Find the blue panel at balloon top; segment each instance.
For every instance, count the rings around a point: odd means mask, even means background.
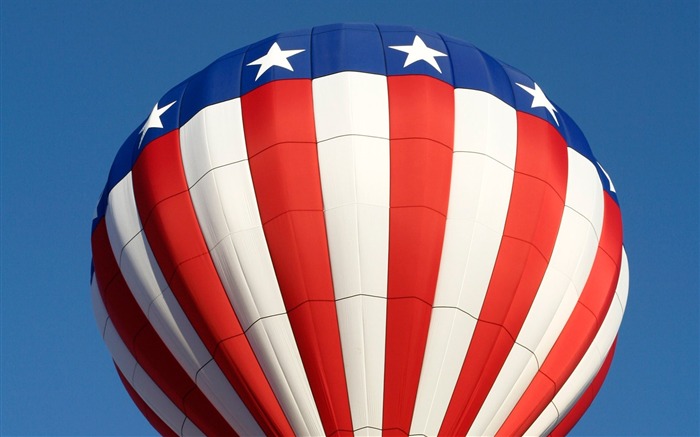
[[[341,71],[354,71],[386,75],[384,54],[381,37],[376,26],[367,24],[348,24],[346,25],[328,25],[314,28],[312,39],[312,74],[314,78],[325,76]]]
[[[461,88],[479,90],[492,94],[511,106],[516,106],[510,80],[501,63],[472,45],[454,38],[443,36],[449,52],[453,71],[455,88]]]
[[[189,79],[188,84],[182,99],[180,113],[180,125],[184,125],[187,121],[204,108],[213,104],[240,97],[241,93],[241,71],[243,64],[245,49],[239,49],[219,59]]]

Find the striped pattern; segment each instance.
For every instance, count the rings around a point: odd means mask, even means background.
[[[614,188],[574,122],[558,108],[558,124],[516,84],[533,85],[533,80],[469,45],[438,34],[397,26],[335,25],[278,35],[227,55],[167,93],[157,107],[176,102],[161,115],[163,127],[133,132],[117,155],[93,222],[93,303],[97,321],[127,392],[158,432],[164,435],[499,435],[564,433],[576,423],[599,389],[609,367],[627,296],[629,270],[622,244],[621,217]],[[417,34],[430,47],[448,55],[437,59],[439,71],[423,60],[405,66],[406,54],[389,47],[410,45]],[[293,70],[274,66],[258,76],[259,62],[275,42],[284,50],[303,50],[288,58]]]

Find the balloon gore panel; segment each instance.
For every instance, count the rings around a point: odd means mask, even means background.
[[[164,435],[372,435],[561,434],[571,429],[595,397],[610,366],[627,296],[629,270],[622,240],[622,220],[614,186],[574,121],[526,74],[455,38],[411,27],[340,24],[282,33],[227,54],[165,94],[116,154],[92,224],[93,305],[99,326],[128,394],[158,432]]]

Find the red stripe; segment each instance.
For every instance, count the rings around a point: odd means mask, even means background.
[[[550,434],[551,437],[566,436],[581,418],[591,404],[593,400],[597,395],[606,377],[612,362],[617,340],[616,339],[609,351],[601,367],[587,389],[572,408]]]
[[[216,409],[206,398],[180,365],[156,332],[141,309],[119,270],[109,243],[105,220],[101,220],[92,235],[92,249],[95,256],[95,273],[103,302],[113,324],[118,334],[134,358],[154,382],[178,408],[182,411],[204,432],[211,435],[233,435],[235,432]],[[106,280],[112,274],[112,280]],[[107,286],[103,288],[105,281]]]
[[[198,223],[188,190],[180,153],[178,131],[174,131],[151,142],[143,151],[133,169],[134,193],[144,231],[158,263],[175,297],[189,320],[216,362],[253,416],[266,434],[291,434],[292,430],[245,336],[216,271]]]
[[[383,428],[386,434],[409,434],[427,337],[441,256],[446,220],[451,172],[454,128],[454,90],[452,86],[425,76],[395,76],[388,78],[390,129],[390,206],[387,315],[383,413]]]
[[[325,226],[314,123],[311,80],[283,80],[266,84],[242,97],[241,101],[247,148],[254,187],[266,238],[284,302],[325,433],[351,435],[353,429],[350,411],[334,296]]]
[[[612,301],[617,285],[621,262],[622,244],[621,218],[619,208],[613,199],[606,193],[604,197],[604,219],[602,233],[597,253],[589,277],[573,312],[537,374],[497,434],[506,436],[520,434],[527,430],[549,403],[571,374],[591,344],[601,325]]]
[[[466,435],[510,352],[524,322],[542,280],[553,249],[563,213],[568,169],[567,147],[565,141],[549,123],[531,115],[517,113],[518,126],[517,151],[512,191],[503,236],[481,312],[463,365],[440,432],[446,435]]]
[[[176,437],[179,435],[171,429],[146,403],[138,394],[130,384],[116,365],[115,365],[118,375],[132,400],[141,412],[160,435],[166,437]]]
[[[119,267],[112,252],[107,232],[106,223],[102,218],[93,231],[91,238],[91,247],[96,280],[101,295],[108,289],[111,284],[120,273]]]

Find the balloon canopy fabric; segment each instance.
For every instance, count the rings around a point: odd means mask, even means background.
[[[576,423],[595,396],[608,370],[627,297],[629,275],[616,190],[577,126],[530,77],[460,40],[410,27],[349,24],[283,33],[230,53],[167,92],[117,153],[92,226],[92,295],[96,320],[126,389],[153,426],[163,435],[473,435],[564,434]]]

